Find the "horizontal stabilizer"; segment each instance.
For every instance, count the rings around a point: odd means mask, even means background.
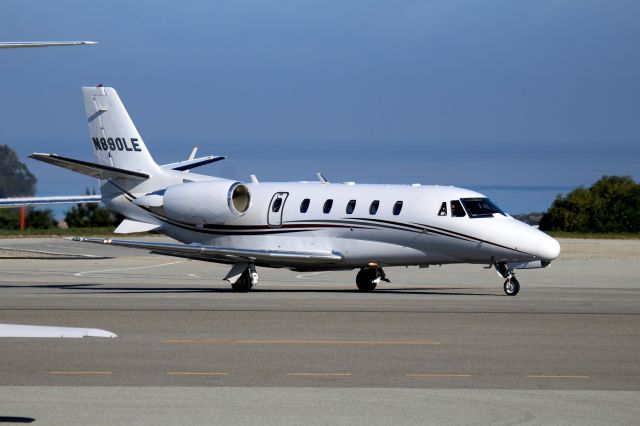
[[[221,156],[208,156],[183,161],[167,164],[162,166],[163,168],[181,171],[189,170],[198,167],[211,163],[223,160],[227,157]]]
[[[146,232],[151,231],[157,229],[161,227],[161,225],[151,224],[143,222],[136,221],[128,219],[124,219],[114,231],[114,233],[120,234],[124,234]]]
[[[61,196],[39,197],[8,198],[0,199],[0,208],[22,207],[27,206],[41,205],[64,204],[91,203],[96,203],[101,202],[101,195],[85,195],[81,196]]]
[[[59,156],[55,154],[34,153],[29,156],[30,158],[64,168],[99,179],[125,178],[145,180],[151,177],[147,174],[118,168]]]
[[[71,338],[94,337],[105,337],[114,338],[119,336],[109,331],[100,329],[67,327],[45,326],[6,324],[0,324],[0,337],[16,337],[39,338]]]
[[[279,261],[286,262],[295,262],[307,264],[335,264],[343,261],[343,256],[335,251],[310,252],[267,250],[229,248],[192,244],[166,243],[139,241],[103,239],[96,238],[72,237],[73,241],[87,242],[150,250],[155,253],[187,258],[196,258],[202,260],[227,259],[231,261],[243,260],[253,262],[267,262],[276,265]]]

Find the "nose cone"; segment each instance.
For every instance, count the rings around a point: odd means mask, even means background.
[[[559,242],[555,239],[546,234],[545,234],[540,231],[538,231],[540,234],[538,246],[537,254],[540,259],[544,261],[551,261],[555,259],[559,256],[561,248]]]

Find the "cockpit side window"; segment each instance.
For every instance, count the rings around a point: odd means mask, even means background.
[[[451,216],[454,217],[465,217],[466,215],[465,211],[462,206],[462,205],[459,200],[452,200],[450,204],[451,204]]]
[[[493,217],[495,213],[501,214],[505,216],[507,215],[488,198],[462,198],[461,200],[468,213],[470,218]]]
[[[447,204],[446,202],[442,202],[440,209],[438,213],[438,216],[447,216]]]

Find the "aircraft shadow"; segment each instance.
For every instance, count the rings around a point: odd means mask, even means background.
[[[0,260],[100,260],[113,259],[113,257],[107,257],[97,256],[95,257],[77,256],[72,255],[68,256],[48,256],[42,255],[44,256],[22,256],[4,257],[0,256]]]
[[[41,285],[0,285],[0,288],[22,288],[72,290],[81,290],[75,294],[166,294],[207,293],[236,294],[229,288],[213,287],[209,288],[197,287],[140,287],[104,286],[100,284],[43,284]],[[443,287],[442,289],[409,287],[403,288],[386,289],[382,288],[374,290],[371,294],[419,295],[444,295],[467,296],[479,296],[496,297],[495,293],[470,292],[468,288],[462,287]],[[310,294],[362,294],[356,289],[322,289],[316,288],[308,289],[302,288],[253,288],[250,293],[274,293],[291,294],[295,293]]]
[[[33,418],[28,417],[8,416],[0,416],[0,423],[31,423],[35,421],[35,419]]]

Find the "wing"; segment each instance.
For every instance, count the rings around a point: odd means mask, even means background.
[[[297,251],[264,250],[229,248],[193,244],[161,243],[141,241],[102,239],[96,238],[73,237],[72,240],[77,241],[128,247],[148,250],[155,253],[173,256],[203,260],[235,262],[241,261],[272,265],[295,264],[334,264],[341,263],[344,259],[341,253],[332,251],[305,252]]]
[[[52,41],[50,42],[0,42],[0,48],[22,48],[45,47],[65,46],[88,45],[94,45],[98,42],[88,41]]]
[[[0,337],[20,337],[43,338],[71,338],[94,337],[117,337],[117,335],[111,332],[106,330],[87,328],[64,327],[48,326],[20,325],[12,324],[0,324]]]
[[[64,204],[89,203],[96,203],[101,202],[101,195],[85,195],[81,196],[60,196],[38,197],[8,198],[0,199],[0,208],[22,207],[26,206],[41,205]]]
[[[121,177],[145,180],[151,177],[147,174],[128,170],[69,158],[60,156],[53,154],[34,153],[29,156],[30,158],[64,168],[83,174],[100,179],[107,179]]]

